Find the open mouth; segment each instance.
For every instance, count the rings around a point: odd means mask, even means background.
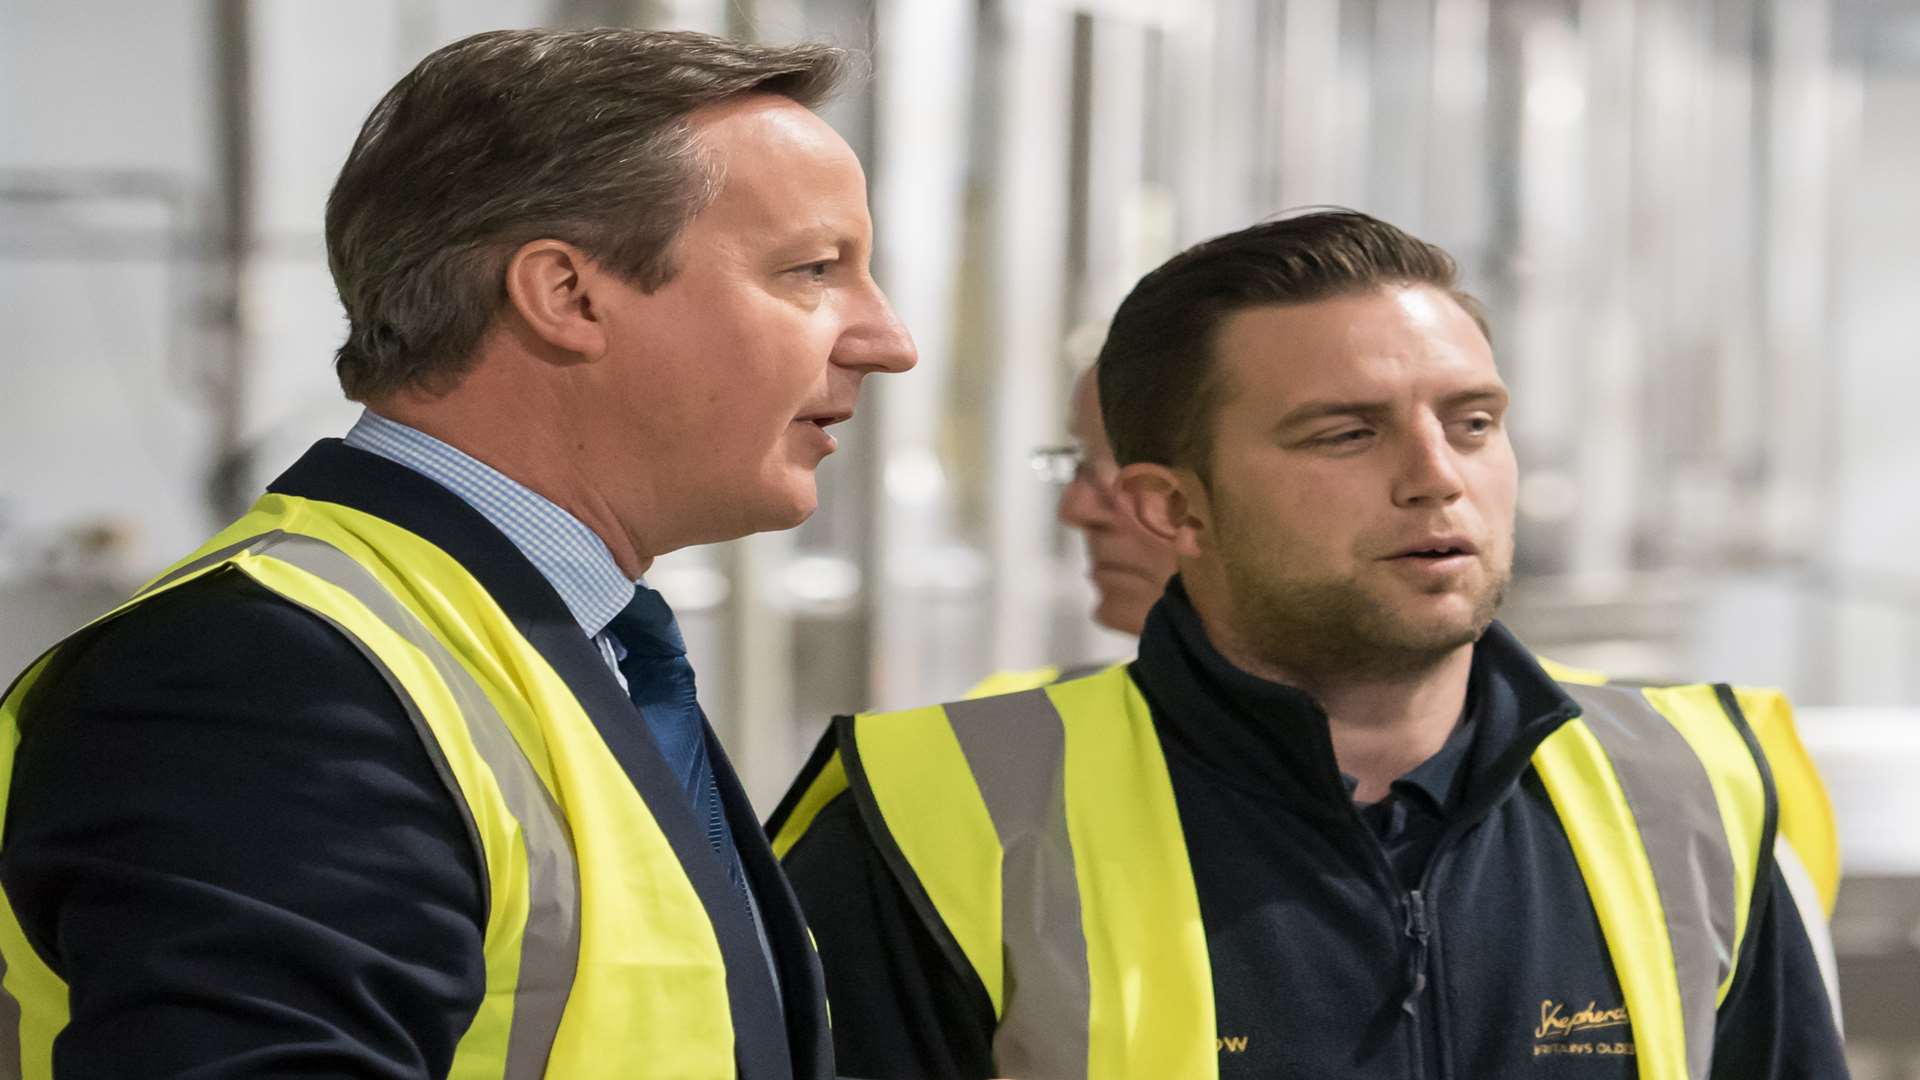
[[[1471,541],[1462,536],[1440,536],[1417,542],[1387,557],[1394,560],[1404,559],[1431,562],[1440,562],[1477,555],[1477,548]]]

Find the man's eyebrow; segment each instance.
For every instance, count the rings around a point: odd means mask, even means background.
[[[1346,416],[1375,420],[1392,413],[1393,403],[1382,400],[1325,400],[1305,403],[1288,412],[1276,426],[1284,428],[1331,417]],[[1510,397],[1505,387],[1497,383],[1469,388],[1449,395],[1439,401],[1442,409],[1454,409],[1475,404],[1505,405]]]
[[[1502,385],[1495,383],[1463,390],[1448,396],[1441,401],[1442,406],[1449,409],[1483,403],[1501,407],[1508,404],[1510,396],[1508,390]]]
[[[772,233],[776,244],[789,247],[826,246],[842,249],[855,246],[859,239],[856,229],[841,223],[822,221],[816,221]]]
[[[1276,426],[1283,428],[1295,426],[1304,423],[1336,416],[1350,416],[1373,419],[1383,416],[1391,411],[1391,403],[1384,401],[1348,401],[1328,400],[1310,402],[1300,405],[1283,416]]]

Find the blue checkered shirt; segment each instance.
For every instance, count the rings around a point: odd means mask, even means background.
[[[605,628],[633,597],[636,582],[626,577],[599,536],[566,510],[466,453],[423,432],[365,410],[344,438],[345,444],[400,464],[442,485],[480,513],[515,545],[553,588],[624,688],[626,684],[617,664],[625,655],[625,649]]]

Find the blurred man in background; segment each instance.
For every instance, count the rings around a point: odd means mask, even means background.
[[[350,324],[337,366],[345,393],[368,407],[346,438],[316,444],[247,514],[113,613],[53,649],[13,686],[0,711],[5,770],[0,1075],[830,1077],[832,1068],[820,971],[792,895],[702,713],[672,611],[639,579],[660,553],[801,523],[816,508],[815,472],[869,373],[905,371],[915,350],[868,271],[871,241],[864,175],[848,145],[811,111],[840,81],[847,57],[826,46],[762,48],[699,35],[614,31],[482,33],[437,51],[397,84],[371,113],[328,201],[329,263]]]
[[[1512,1076],[1750,1080],[1847,1074],[1827,987],[1773,845],[1779,804],[1741,693],[1720,684],[1629,690],[1556,681],[1494,617],[1510,575],[1518,472],[1505,428],[1508,401],[1477,304],[1459,290],[1446,253],[1362,214],[1327,211],[1260,225],[1189,249],[1144,279],[1120,308],[1098,365],[1103,413],[1120,465],[1112,486],[1123,512],[1178,557],[1179,572],[1147,619],[1137,662],[1032,691],[838,722],[773,827],[822,949],[843,1070],[875,1077]]]
[[[1136,637],[1178,566],[1175,551],[1143,527],[1120,507],[1114,482],[1118,469],[1100,412],[1097,369],[1090,367],[1075,380],[1069,417],[1074,466],[1063,487],[1057,509],[1059,520],[1080,533],[1087,550],[1090,575],[1098,593],[1092,617],[1103,627]]]
[[[1056,509],[1057,519],[1079,533],[1086,549],[1089,572],[1096,594],[1092,617],[1101,627],[1138,637],[1148,613],[1178,568],[1174,551],[1127,516],[1117,502],[1113,482],[1117,469],[1099,410],[1096,370],[1089,366],[1074,381],[1068,421],[1072,444],[1041,449],[1033,455],[1036,469],[1061,487]],[[987,677],[971,689],[968,696],[984,696],[1041,686],[1060,678],[1089,674],[1104,664],[1096,663],[999,672]]]

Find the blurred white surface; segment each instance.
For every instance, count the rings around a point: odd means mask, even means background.
[[[1914,829],[1920,822],[1920,708],[1827,707],[1798,709],[1797,724],[1801,737],[1827,784],[1839,826],[1844,874],[1920,878],[1920,843],[1916,843]]]

